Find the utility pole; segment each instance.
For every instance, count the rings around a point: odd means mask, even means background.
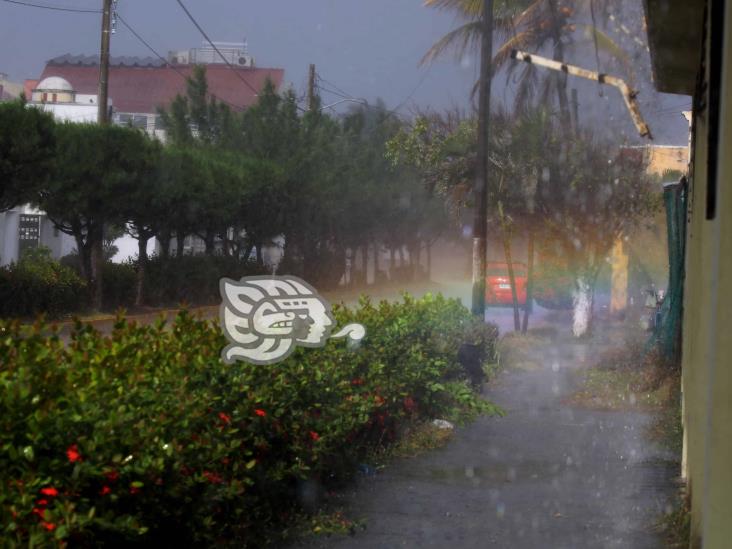
[[[310,64],[309,67],[308,88],[307,103],[307,109],[311,112],[315,110],[315,91],[316,69],[314,64]]]
[[[472,313],[482,320],[485,318],[486,251],[487,241],[488,177],[489,169],[488,165],[490,141],[489,137],[490,127],[490,101],[492,77],[493,0],[483,0],[483,7],[478,116],[478,143],[476,177],[474,190],[475,208],[473,231],[472,284]]]
[[[108,92],[109,66],[111,27],[112,0],[103,0],[102,24],[100,58],[99,86],[98,93],[98,124],[104,126],[109,125]],[[103,222],[90,228],[90,234],[93,238],[91,249],[92,306],[97,312],[101,309],[103,297],[103,289],[102,272],[104,260],[103,253],[103,247],[105,228]]]
[[[101,37],[100,60],[99,86],[98,95],[98,123],[106,126],[109,122],[108,95],[109,63],[110,51],[111,22],[112,0],[103,0],[102,27]]]

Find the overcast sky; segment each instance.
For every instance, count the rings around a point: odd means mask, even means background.
[[[468,109],[470,91],[477,74],[474,56],[458,61],[448,57],[429,68],[419,67],[419,60],[430,45],[458,24],[454,16],[423,7],[422,0],[183,0],[213,40],[240,41],[246,38],[259,66],[285,68],[285,82],[293,83],[298,93],[304,93],[308,63],[315,63],[322,77],[349,94],[372,101],[381,96],[392,109],[403,104],[402,113],[415,105],[440,109],[456,106]],[[7,72],[14,81],[38,77],[47,59],[63,54],[94,54],[98,52],[100,17],[96,14],[75,14],[19,6],[0,0],[0,72]],[[119,12],[136,31],[164,56],[171,50],[200,46],[202,38],[174,0],[119,0]],[[601,97],[596,83],[573,81],[570,85],[580,90],[580,118],[621,138],[638,139],[619,94],[614,90],[607,90]],[[642,90],[640,100],[659,143],[685,144],[689,128],[679,114],[690,98],[654,94],[648,84]],[[150,55],[149,51],[120,24],[112,44],[112,55]],[[103,0],[20,0],[63,7],[99,8]],[[594,58],[586,44],[574,51],[572,61],[594,67]],[[511,91],[500,78],[494,87],[495,101],[511,102]],[[335,96],[324,93],[325,104],[338,100]],[[617,131],[609,130],[608,123],[616,125]],[[622,0],[630,4],[641,0]]]
[[[471,59],[461,65],[448,58],[429,69],[417,66],[421,57],[431,44],[455,25],[455,17],[424,8],[420,0],[184,0],[187,6],[214,41],[242,41],[246,36],[250,51],[259,66],[285,68],[285,81],[293,83],[299,93],[304,91],[308,64],[315,63],[321,76],[350,94],[372,100],[381,96],[392,108],[405,101],[438,107],[467,104],[466,98],[476,72]],[[95,54],[99,47],[99,16],[36,9],[0,2],[0,72],[7,72],[14,81],[38,77],[47,59],[66,53]],[[199,46],[203,39],[174,0],[119,0],[119,11],[128,23],[160,53]],[[150,55],[149,51],[120,24],[112,43],[112,55]],[[95,8],[101,6],[101,0],[39,0],[35,3],[68,7]],[[326,94],[324,100],[330,102],[338,99]]]

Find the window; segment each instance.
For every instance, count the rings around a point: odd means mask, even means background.
[[[147,115],[134,115],[132,118],[132,126],[136,128],[147,129],[148,119]]]

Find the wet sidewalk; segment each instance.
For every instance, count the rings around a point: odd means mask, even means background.
[[[677,469],[670,456],[645,439],[644,430],[652,416],[638,411],[598,411],[571,407],[562,400],[573,392],[579,380],[577,375],[600,351],[600,343],[576,343],[568,339],[547,344],[536,355],[536,368],[523,370],[507,369],[486,389],[486,396],[506,409],[505,418],[483,418],[457,431],[448,446],[416,458],[397,461],[373,477],[362,478],[346,495],[346,514],[353,519],[365,519],[366,530],[351,537],[318,538],[306,541],[305,547],[365,548],[422,547],[447,548],[663,548],[663,540],[652,528],[671,500]]]

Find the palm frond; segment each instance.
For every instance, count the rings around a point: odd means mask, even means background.
[[[437,42],[429,49],[420,62],[420,65],[428,64],[444,54],[447,50],[454,49],[456,58],[461,59],[464,55],[466,51],[472,47],[477,47],[480,43],[482,36],[482,26],[480,21],[467,23],[448,33]]]
[[[614,60],[618,62],[628,74],[632,74],[633,70],[633,66],[630,57],[626,51],[620,46],[607,34],[597,27],[587,24],[577,24],[577,27],[584,29],[585,35],[590,39],[596,40],[598,50],[607,54]]]
[[[528,29],[514,35],[503,43],[496,52],[493,58],[494,71],[498,69],[509,59],[510,59],[511,51],[515,49],[534,49],[535,41],[535,34],[532,29]]]
[[[454,11],[470,18],[478,18],[482,17],[483,9],[483,0],[424,0],[424,6],[437,9],[444,10]]]

